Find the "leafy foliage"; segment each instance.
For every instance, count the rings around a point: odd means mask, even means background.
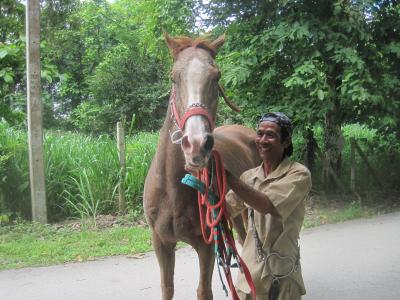
[[[342,124],[349,122],[364,122],[384,132],[389,128],[395,128],[398,136],[400,121],[398,115],[400,86],[398,68],[399,59],[398,55],[399,31],[399,4],[395,1],[345,1],[341,0],[321,2],[314,1],[230,1],[215,0],[203,5],[203,10],[212,16],[210,24],[217,26],[227,26],[228,40],[224,48],[226,52],[220,59],[223,69],[224,82],[236,102],[247,109],[242,115],[232,121],[250,120],[263,111],[274,110],[283,111],[290,116],[298,127],[305,128],[319,124],[324,127],[324,146],[326,157],[334,169],[340,171],[343,134],[340,129]]]
[[[138,130],[148,130],[160,127],[160,116],[164,115],[168,82],[169,58],[162,36],[162,28],[178,34],[187,33],[185,29],[193,25],[193,20],[190,16],[191,10],[191,2],[157,0],[147,1],[132,1],[122,0],[111,3],[105,0],[79,2],[70,0],[63,3],[64,11],[55,17],[51,5],[42,6],[45,12],[44,31],[49,37],[49,52],[44,55],[53,61],[58,67],[61,79],[48,86],[47,90],[51,91],[55,117],[59,119],[61,124],[63,120],[71,121],[71,124],[92,133],[106,132],[110,133],[116,122],[120,120],[131,121],[133,115],[137,116],[135,125]],[[51,34],[47,28],[51,23],[57,28]],[[93,118],[88,119],[84,118],[90,111]],[[150,116],[156,117],[153,122],[148,122]],[[98,110],[98,116],[93,115]],[[94,119],[97,124],[93,127]]]
[[[155,58],[137,56],[138,50],[134,47],[119,46],[113,49],[99,66],[91,80],[91,89],[95,100],[102,105],[109,105],[109,128],[113,128],[115,123],[124,115],[130,121],[132,115],[136,114],[135,127],[142,130],[145,129],[159,128],[164,117],[167,100],[167,90],[166,81],[162,72],[163,68]]]
[[[306,0],[294,1],[212,0],[208,1],[170,0],[87,0],[42,0],[41,5],[41,33],[42,99],[44,107],[44,126],[53,129],[77,129],[92,136],[83,138],[75,134],[49,132],[46,136],[46,164],[50,210],[55,218],[74,213],[62,201],[61,192],[69,186],[72,195],[78,195],[81,172],[85,168],[92,193],[102,193],[99,210],[112,210],[110,199],[119,176],[116,166],[115,150],[108,140],[118,120],[130,125],[130,132],[158,130],[166,112],[171,61],[162,36],[163,29],[173,35],[192,35],[212,29],[211,36],[227,32],[227,40],[217,58],[222,71],[222,82],[228,96],[242,108],[242,113],[234,115],[223,103],[219,108],[219,124],[240,123],[254,127],[256,116],[267,110],[283,111],[293,119],[299,140],[298,147],[307,147],[307,132],[312,132],[330,163],[339,173],[342,160],[347,171],[348,144],[346,138],[353,135],[361,140],[365,151],[376,159],[375,165],[397,163],[395,155],[399,153],[400,115],[400,4],[393,0],[347,1],[343,0],[325,1]],[[26,135],[16,128],[24,128],[26,105],[24,15],[22,0],[5,0],[0,3],[0,117],[1,122],[0,170],[3,199],[1,208],[28,214],[29,206]],[[126,174],[125,179],[132,204],[140,202],[141,180]],[[141,157],[132,159],[129,171],[138,170],[138,177],[142,178],[151,155],[150,147],[145,149],[146,161]],[[105,176],[108,184],[103,191],[93,178]],[[96,172],[85,165],[85,159],[90,166],[101,165]],[[391,183],[396,172],[389,171]],[[92,154],[110,152],[111,156]],[[71,149],[67,155],[63,149]],[[81,145],[90,145],[89,150]]]

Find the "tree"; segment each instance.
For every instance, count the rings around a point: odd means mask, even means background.
[[[12,124],[17,124],[22,122],[24,118],[24,114],[19,111],[15,111],[14,106],[17,105],[21,96],[18,90],[17,84],[22,81],[24,77],[25,63],[24,57],[25,45],[23,35],[25,15],[24,14],[24,6],[20,3],[14,0],[5,0],[0,3],[0,27],[2,28],[0,34],[0,117]]]
[[[368,64],[371,69],[371,73],[374,79],[377,83],[375,87],[378,98],[375,101],[375,106],[372,107],[370,112],[365,119],[383,133],[388,133],[395,132],[400,139],[400,117],[398,113],[400,106],[400,72],[399,68],[400,60],[400,3],[397,1],[376,1],[376,5],[371,5],[370,10],[367,12],[371,15],[369,19],[372,37],[375,42],[374,48],[368,52]]]
[[[26,77],[25,72],[26,68],[25,55],[25,47],[26,49],[24,28],[25,18],[25,7],[19,0],[5,0],[0,3],[0,24],[2,28],[0,38],[0,118],[4,119],[9,123],[13,125],[21,124],[25,121],[26,103]],[[48,86],[58,75],[57,69],[53,63],[45,57],[42,60],[42,69],[41,74],[43,85]],[[45,101],[45,118],[51,118],[51,113],[49,98],[49,93],[43,92],[43,98]],[[45,54],[48,48],[47,43],[42,40],[41,45],[41,52]]]
[[[381,13],[390,14],[391,18],[389,24],[398,21],[398,6],[395,1],[349,1],[345,0],[323,1],[304,0],[300,1],[212,1],[203,7],[209,14],[217,16],[217,25],[228,26],[228,42],[225,47],[227,53],[220,61],[223,66],[223,78],[238,102],[250,108],[248,118],[257,111],[272,110],[283,110],[291,116],[296,124],[306,127],[320,123],[324,128],[324,145],[326,158],[333,169],[340,174],[341,158],[341,148],[343,144],[341,125],[347,122],[371,120],[371,112],[387,107],[393,107],[393,101],[398,104],[397,100],[389,97],[381,86],[390,87],[390,94],[395,95],[400,89],[391,65],[379,49],[382,45],[382,40],[374,38],[378,26],[381,31],[388,23],[379,23]],[[393,44],[394,38],[398,36],[397,23],[391,33],[388,44],[390,48],[384,48],[393,56],[397,51],[397,44]],[[383,70],[385,85],[378,77]],[[219,16],[222,11],[225,15]]]
[[[105,0],[79,1],[65,0],[63,1],[43,1],[47,19],[42,22],[49,28],[43,30],[48,34],[48,51],[45,57],[57,66],[61,78],[52,82],[47,88],[50,95],[54,112],[60,120],[71,120],[72,124],[89,132],[111,131],[114,127],[112,123],[125,118],[129,123],[135,114],[137,129],[157,129],[160,123],[143,121],[151,114],[159,115],[166,107],[167,88],[170,59],[162,37],[162,29],[177,34],[187,34],[195,21],[191,16],[191,1],[152,0],[148,1],[138,0],[134,1],[122,0],[111,3]],[[54,4],[60,3],[65,6],[63,10],[64,14],[54,14]],[[93,117],[88,119],[88,114]],[[97,113],[98,117],[93,116]]]
[[[168,96],[168,77],[170,66],[170,59],[161,30],[167,30],[175,34],[188,34],[187,28],[193,27],[194,19],[190,19],[191,11],[187,5],[192,2],[170,1],[158,1],[119,1],[112,6],[111,13],[121,21],[107,29],[118,42],[118,44],[109,49],[104,58],[90,79],[90,89],[94,102],[93,107],[99,104],[106,109],[102,111],[109,128],[122,118],[131,123],[133,117],[135,121],[135,129],[140,130],[158,129],[165,114]]]
[[[20,37],[23,32],[24,28],[25,12],[24,6],[20,1],[12,0],[3,0],[0,4],[0,26],[1,30],[0,35],[0,41],[1,43],[17,41]]]

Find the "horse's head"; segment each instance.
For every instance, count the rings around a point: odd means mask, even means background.
[[[174,60],[174,64],[171,74],[173,85],[170,103],[173,117],[177,125],[182,132],[181,141],[181,145],[185,158],[185,168],[190,171],[196,171],[206,167],[214,144],[212,133],[215,123],[215,119],[218,101],[218,81],[220,77],[220,72],[214,60],[216,54],[218,49],[224,42],[224,35],[211,42],[205,40],[200,38],[194,40],[186,37],[172,38],[165,34],[166,41]]]

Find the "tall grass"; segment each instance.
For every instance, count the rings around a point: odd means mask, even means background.
[[[13,211],[17,211],[24,215],[29,215],[30,213],[29,171],[28,164],[29,162],[27,146],[27,137],[25,132],[11,128],[6,122],[0,121],[0,197],[0,211],[4,213],[9,213]]]
[[[48,201],[52,206],[49,210],[59,213],[61,218],[63,215],[70,216],[75,216],[90,215],[112,211],[113,207],[113,193],[115,186],[118,182],[118,174],[119,168],[117,151],[115,141],[106,136],[101,136],[96,138],[75,133],[65,132],[47,132],[45,136],[46,185]]]
[[[157,145],[158,133],[139,133],[126,139],[126,171],[123,175],[120,169],[115,138],[107,136],[94,137],[72,132],[47,131],[44,138],[46,183],[46,188],[49,220],[57,220],[69,217],[94,217],[99,214],[116,212],[117,207],[116,194],[120,179],[124,179],[125,195],[130,213],[141,214],[142,210],[142,198],[144,181]],[[16,213],[29,218],[30,212],[29,172],[28,163],[27,134],[23,131],[11,128],[7,123],[0,121],[0,222],[2,216]],[[354,137],[370,160],[371,164],[380,176],[385,176],[385,181],[397,186],[400,163],[400,145],[395,137],[379,135],[376,130],[357,124],[351,124],[343,127],[345,142],[343,152],[343,166],[342,179],[347,185],[349,181],[350,155],[350,145],[349,138]],[[357,155],[357,188],[368,189],[373,185],[365,165]],[[294,138],[294,159],[301,161],[305,142],[299,133]],[[322,168],[321,162],[317,159],[313,181],[314,186],[318,185],[318,181]],[[316,127],[314,131],[319,146],[323,149],[322,134],[322,128]]]
[[[112,213],[116,211],[115,198],[117,188],[121,175],[125,182],[125,195],[128,202],[128,209],[140,212],[144,179],[155,150],[158,134],[142,133],[127,139],[127,163],[126,174],[121,174],[119,163],[116,142],[114,138],[107,136],[93,137],[71,132],[47,131],[44,137],[44,152],[46,180],[46,190],[49,216],[49,220],[57,220],[69,217],[93,217],[100,213]],[[0,123],[0,176],[0,213],[11,212],[21,213],[25,217],[30,217],[30,200],[27,140],[26,133],[10,128],[6,123]]]
[[[92,185],[88,178],[87,171],[84,169],[78,180],[72,177],[75,185],[72,188],[76,187],[78,191],[77,195],[72,195],[69,190],[65,190],[65,198],[67,206],[71,208],[74,212],[79,214],[81,219],[88,218],[92,218],[95,225],[96,223],[96,218],[99,211],[99,207],[101,203],[101,199],[94,196],[92,189]]]
[[[132,208],[135,213],[140,213],[142,206],[142,197],[144,185],[144,181],[151,163],[153,156],[154,156],[158,138],[158,134],[142,133],[138,133],[138,134],[127,139],[126,152],[126,164],[127,166],[124,180],[125,188],[125,195],[128,202],[128,206]]]

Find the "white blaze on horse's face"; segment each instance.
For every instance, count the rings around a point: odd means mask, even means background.
[[[181,100],[185,107],[189,108],[200,104],[215,120],[218,96],[218,76],[219,72],[207,51],[200,49],[192,49],[195,51],[189,51],[195,54],[187,63],[180,75],[180,84]],[[208,119],[204,116],[200,115],[192,115],[187,120],[184,127],[181,147],[185,156],[186,166],[187,170],[195,171],[206,167],[210,156],[213,145],[212,128],[215,124],[210,124]]]
[[[175,100],[179,116],[188,116],[184,125],[180,125],[183,131],[182,142],[181,147],[185,157],[185,166],[188,171],[196,171],[208,166],[207,165],[214,143],[212,132],[215,120],[218,97],[218,82],[220,74],[218,69],[214,62],[214,57],[218,49],[224,42],[224,35],[209,43],[201,40],[192,40],[188,38],[180,38],[174,39],[165,34],[166,41],[174,59],[174,64],[172,72],[172,78],[174,82]],[[189,110],[194,113],[193,107],[199,108],[195,114],[185,115],[185,111]]]
[[[210,149],[206,149],[207,151],[202,152],[205,142],[211,131],[210,124],[208,124],[208,120],[202,116],[194,115],[187,119],[184,129],[184,133],[182,141],[182,149],[186,157],[186,162],[193,167],[201,166],[204,164]],[[186,82],[188,107],[191,107],[197,103],[201,103],[207,106],[206,100],[207,93],[202,93],[206,90],[207,80],[206,75],[207,67],[203,62],[196,58],[193,58],[189,63],[187,71],[182,81]]]

